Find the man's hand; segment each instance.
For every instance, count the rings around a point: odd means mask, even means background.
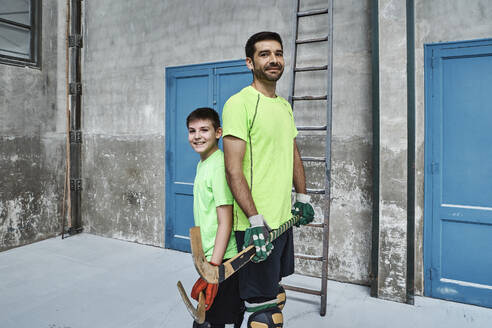
[[[268,239],[270,230],[271,230],[265,221],[261,214],[257,214],[248,218],[251,226],[245,232],[244,242],[243,249],[247,247],[251,244],[255,245],[256,255],[252,259],[253,262],[257,263],[265,260],[270,254],[272,252],[273,246]]]
[[[217,294],[218,290],[218,284],[212,284],[207,282],[203,279],[200,277],[195,283],[192,289],[191,293],[191,297],[196,300],[198,301],[199,299],[199,295],[202,290],[205,294],[205,297],[206,311],[209,310]],[[210,262],[211,264],[215,265],[217,265],[211,262]]]
[[[313,221],[314,217],[314,212],[313,208],[310,203],[312,198],[306,194],[297,193],[296,197],[296,201],[291,211],[293,215],[300,215],[300,221],[296,225],[297,227],[308,224]]]

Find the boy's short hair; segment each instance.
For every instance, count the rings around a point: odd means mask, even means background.
[[[211,121],[214,128],[216,130],[221,126],[220,123],[220,119],[218,114],[214,109],[207,107],[201,107],[203,108],[198,108],[189,114],[186,120],[186,126],[189,127],[190,122],[194,121],[195,120],[207,120],[207,119]]]
[[[274,32],[266,31],[262,31],[264,32],[259,32],[251,36],[247,41],[245,48],[246,57],[253,59],[253,58],[255,51],[255,44],[260,41],[271,40],[273,40],[279,42],[283,50],[283,48],[282,39],[278,33]]]

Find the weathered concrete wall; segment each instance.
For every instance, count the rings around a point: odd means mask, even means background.
[[[378,17],[379,21],[379,131],[379,160],[380,164],[379,189],[379,248],[378,271],[378,297],[398,301],[406,301],[406,265],[407,235],[406,231],[407,219],[407,110],[406,11],[405,2],[396,0],[380,0]]]
[[[473,0],[469,1],[451,0],[437,0],[431,1],[415,0],[415,23],[416,95],[416,205],[415,211],[416,217],[416,252],[415,285],[417,293],[422,294],[424,289],[423,266],[423,225],[424,203],[424,175],[425,171],[424,154],[425,101],[424,88],[424,44],[453,41],[461,41],[486,38],[492,38],[492,8],[490,0]]]
[[[64,123],[63,119],[64,107],[58,106],[63,97],[58,95],[65,90],[63,86],[59,89],[58,80],[60,76],[58,59],[59,43],[58,29],[63,30],[64,22],[59,19],[63,14],[63,8],[59,8],[57,0],[43,1],[42,28],[41,41],[42,45],[41,62],[41,69],[19,67],[0,64],[0,245],[0,250],[23,245],[56,235],[60,230],[59,221],[63,194],[64,164]]]
[[[83,165],[83,220],[86,231],[108,236],[160,246],[164,246],[165,207],[164,144],[165,126],[164,69],[168,66],[202,63],[244,58],[244,43],[251,34],[261,30],[276,30],[283,36],[287,63],[286,72],[278,86],[278,93],[286,97],[288,93],[292,31],[292,1],[247,1],[196,1],[164,2],[155,0],[118,3],[111,1],[84,2],[85,35],[83,69],[83,126],[84,136]],[[332,214],[330,244],[330,278],[367,284],[369,271],[371,210],[371,118],[369,1],[335,2],[334,111]],[[296,234],[298,252],[321,255],[321,230],[300,229]],[[317,125],[326,120],[326,106],[302,105],[294,110],[298,125]],[[322,72],[308,76],[299,75],[296,94],[325,94],[326,80]],[[322,136],[304,134],[298,138],[302,154],[312,156],[324,156],[324,140]],[[300,31],[305,37],[326,35],[327,31],[326,18],[320,17],[301,19]],[[326,62],[326,48],[321,45],[299,49],[299,66]],[[309,188],[323,188],[325,171],[318,165],[306,164]],[[299,261],[296,266],[300,272],[319,276],[321,271],[318,263]],[[326,0],[302,1],[302,9],[326,7]],[[321,203],[316,196],[316,221],[323,219]]]
[[[290,6],[277,6],[275,1],[250,1],[246,2],[228,1],[132,1],[118,2],[106,1],[84,1],[83,90],[83,122],[82,127],[84,135],[83,160],[83,220],[86,231],[102,235],[164,247],[165,205],[165,67],[244,58],[244,41],[255,32],[266,29],[279,31],[285,38],[289,39],[291,10]],[[283,80],[279,88],[280,93],[287,95],[288,75]]]

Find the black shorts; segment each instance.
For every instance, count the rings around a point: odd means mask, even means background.
[[[294,273],[294,255],[293,232],[291,228],[271,243],[275,246],[272,252],[266,260],[258,263],[250,262],[239,270],[239,290],[241,299],[259,302],[275,299],[278,293],[278,286],[281,279]],[[238,251],[242,250],[245,232],[243,231],[235,231],[236,240]]]
[[[219,283],[218,292],[210,308],[206,313],[206,321],[213,324],[230,324],[242,321],[244,314],[244,304],[239,295],[238,282],[238,274],[234,274],[220,284]]]

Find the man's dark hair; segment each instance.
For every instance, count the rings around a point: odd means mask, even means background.
[[[189,114],[186,120],[186,126],[189,127],[189,123],[195,120],[205,120],[207,119],[211,121],[214,128],[216,130],[221,126],[220,123],[220,119],[218,114],[214,109],[207,107],[201,107],[203,108],[198,108]]]
[[[279,42],[283,50],[283,47],[282,40],[279,34],[275,32],[263,31],[264,32],[259,32],[251,36],[248,40],[245,46],[245,49],[246,57],[253,59],[253,58],[255,51],[255,44],[260,41],[269,40],[273,40]]]

